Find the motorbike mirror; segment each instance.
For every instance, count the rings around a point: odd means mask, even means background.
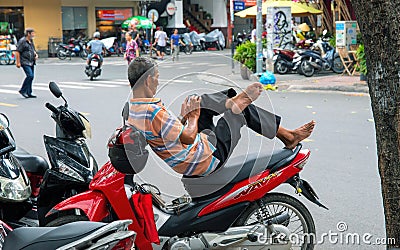
[[[58,98],[62,96],[62,92],[59,88],[55,82],[50,82],[49,84],[49,88],[53,95]]]
[[[2,113],[0,113],[0,131],[2,131],[8,128],[9,126],[9,121],[7,117],[7,116]]]
[[[324,37],[327,33],[327,30],[325,28],[323,31],[323,35]]]

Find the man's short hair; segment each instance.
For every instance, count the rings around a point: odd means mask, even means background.
[[[149,58],[143,57],[137,57],[129,64],[128,71],[128,78],[131,88],[132,88],[142,83],[146,80],[149,75],[154,75],[155,71],[155,69],[157,65],[155,61]]]
[[[34,29],[32,28],[26,28],[24,32],[25,37],[26,36],[32,33],[33,31],[34,33]]]

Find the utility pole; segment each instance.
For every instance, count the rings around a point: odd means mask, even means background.
[[[256,26],[256,75],[259,76],[262,74],[263,68],[262,70],[263,62],[262,41],[262,25],[263,27],[262,18],[262,0],[257,0],[257,7]]]

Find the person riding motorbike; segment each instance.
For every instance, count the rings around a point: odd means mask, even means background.
[[[103,62],[102,52],[105,52],[106,48],[103,42],[101,41],[100,40],[100,32],[96,31],[95,33],[94,31],[93,37],[94,39],[89,42],[87,48],[88,52],[90,52],[87,58],[87,64],[86,69],[90,68],[89,67],[89,63],[91,58],[94,54],[97,54],[99,57],[100,58],[99,67],[101,67]]]
[[[276,136],[284,143],[287,148],[292,149],[301,141],[310,136],[315,126],[314,120],[294,130],[289,130],[279,125],[281,119],[280,117],[252,104],[260,95],[263,90],[261,83],[254,83],[248,86],[243,92],[238,94],[232,88],[224,91],[198,96],[189,96],[181,106],[181,114],[178,119],[172,115],[162,103],[159,98],[153,98],[157,90],[159,73],[156,63],[150,59],[142,57],[137,57],[130,63],[128,70],[128,77],[132,91],[132,98],[130,102],[128,124],[134,126],[142,132],[153,151],[175,171],[186,176],[207,176],[223,165],[230,155],[241,137],[240,132],[242,126],[246,125],[254,131],[272,140]],[[221,114],[225,115],[214,126],[213,117]]]

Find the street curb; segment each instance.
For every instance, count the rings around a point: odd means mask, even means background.
[[[345,92],[349,92],[364,93],[368,94],[369,92],[368,86],[364,85],[365,84],[344,85],[321,86],[309,85],[298,85],[278,84],[279,90],[294,91],[304,90],[321,91],[328,91]]]

